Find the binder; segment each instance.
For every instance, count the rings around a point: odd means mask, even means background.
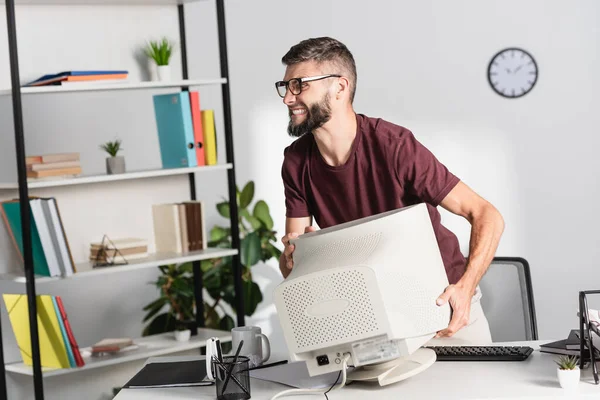
[[[193,167],[198,165],[196,157],[194,134],[191,112],[190,98],[188,92],[185,91],[177,93],[154,95],[153,100],[162,164],[163,168]]]
[[[210,110],[201,110],[202,123],[204,132],[204,144],[206,160],[206,165],[217,165],[217,154],[216,131],[214,115],[214,110]]]
[[[0,213],[5,222],[12,240],[22,261],[23,261],[23,249],[22,230],[20,214],[20,205],[19,201],[7,201],[2,203]],[[30,209],[30,226],[34,274],[44,276],[52,276],[44,252],[33,214]]]
[[[36,298],[39,344],[41,365],[44,367],[57,368],[69,368],[70,365],[58,320],[54,307],[52,297],[47,295],[38,295]],[[32,355],[27,296],[22,294],[4,294],[3,297],[17,342],[24,364],[28,365],[32,365]]]
[[[191,110],[193,125],[197,163],[198,166],[206,165],[205,157],[204,138],[203,128],[201,116],[200,101],[199,96],[199,92],[195,91],[190,93],[190,98]]]

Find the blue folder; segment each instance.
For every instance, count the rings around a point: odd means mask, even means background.
[[[162,164],[163,168],[193,167],[197,165],[197,161],[194,143],[194,137],[189,94],[186,90],[177,93],[154,95],[153,99],[159,142]]]

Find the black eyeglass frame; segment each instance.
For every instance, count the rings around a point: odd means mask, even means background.
[[[303,83],[311,82],[320,80],[332,77],[342,77],[342,75],[336,74],[329,74],[325,75],[315,76],[309,77],[297,78],[293,78],[287,81],[277,81],[275,84],[276,90],[278,94],[281,98],[284,98],[288,90],[294,95],[296,96],[302,93],[302,87]],[[298,93],[294,93],[290,88],[289,83],[293,81],[297,81],[299,89]],[[285,86],[286,90],[282,97],[278,89],[283,86]]]
[[[589,359],[593,374],[595,384],[598,385],[600,381],[598,373],[598,369],[596,363],[596,352],[592,342],[592,331],[598,335],[600,335],[600,329],[590,322],[586,295],[595,294],[600,294],[600,290],[579,291],[579,306],[580,350],[580,369],[584,368],[585,350],[589,351]],[[584,332],[584,324],[586,328]]]

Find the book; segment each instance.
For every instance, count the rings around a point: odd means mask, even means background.
[[[217,164],[217,153],[216,134],[216,130],[214,116],[214,110],[201,110],[202,123],[204,136],[204,145],[205,153],[206,165],[213,165]]]
[[[92,354],[97,353],[113,352],[117,352],[134,344],[132,338],[105,338],[98,342],[93,345],[91,349]]]
[[[70,364],[54,306],[52,296],[44,295],[38,295],[36,299],[37,317],[40,357],[42,367],[58,368],[70,368]],[[3,298],[6,306],[11,324],[22,358],[24,364],[28,365],[32,365],[32,358],[31,341],[29,323],[29,312],[27,296],[23,294],[3,294]]]
[[[185,91],[176,93],[157,95],[153,95],[153,100],[162,166],[164,168],[192,167],[197,166],[197,160],[194,142],[194,134],[189,95]]]
[[[82,173],[82,167],[71,167],[67,168],[50,169],[40,170],[35,170],[27,171],[27,178],[40,178],[54,176],[61,176],[65,175],[74,176],[78,175]]]
[[[20,212],[20,204],[18,200],[12,200],[0,203],[0,212],[11,237],[13,243],[22,262],[24,262],[23,251],[23,237]],[[53,276],[50,271],[34,218],[30,209],[30,221],[31,239],[33,262],[34,273],[43,276]]]
[[[171,387],[198,386],[204,386],[213,385],[212,381],[207,380],[206,367],[206,360],[197,360],[174,362],[156,362],[147,364],[132,378],[124,385],[124,388],[148,388]]]
[[[25,86],[41,86],[51,84],[58,84],[62,81],[70,79],[75,79],[85,77],[102,76],[109,75],[113,77],[113,79],[115,75],[123,75],[128,76],[128,70],[86,70],[84,71],[65,71],[54,74],[48,74],[44,75],[39,78],[24,85]]]
[[[179,216],[178,208],[178,204],[156,204],[152,206],[153,224],[155,239],[156,252],[171,252],[182,253],[183,249]]]
[[[198,166],[206,165],[205,155],[204,136],[202,120],[201,113],[201,108],[200,103],[199,92],[195,91],[189,92],[190,98],[191,112],[193,125],[197,163]]]
[[[56,302],[58,306],[59,312],[67,334],[69,342],[75,358],[76,364],[79,368],[85,365],[83,358],[81,355],[78,344],[76,340],[69,322],[66,311],[64,305],[60,296],[55,296]]]
[[[74,353],[69,340],[64,323],[59,310],[58,305],[54,296],[52,296],[52,300],[55,311],[59,325],[64,344],[67,351],[67,354],[70,366],[73,368],[77,366],[75,359]]]

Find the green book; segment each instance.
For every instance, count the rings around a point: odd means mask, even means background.
[[[34,218],[30,211],[32,250],[34,269],[34,274],[44,276],[51,276],[47,262]],[[5,202],[1,204],[5,214],[14,238],[19,248],[22,259],[23,257],[23,247],[22,230],[20,214],[20,204],[17,200],[13,202]]]

